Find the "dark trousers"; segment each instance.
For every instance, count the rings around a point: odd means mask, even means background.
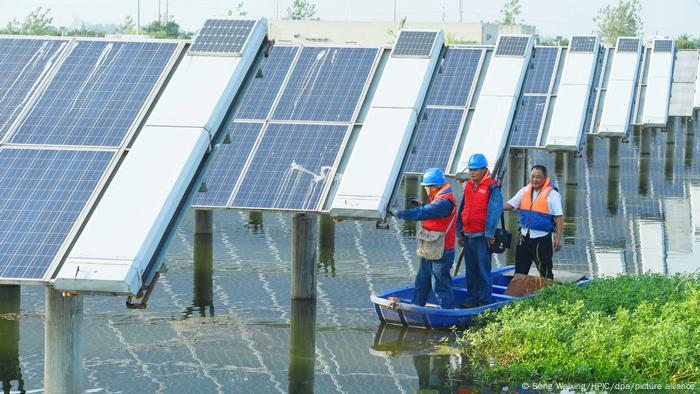
[[[553,279],[553,266],[552,259],[553,253],[552,238],[551,234],[546,236],[537,238],[531,238],[528,236],[521,236],[516,251],[516,256],[515,273],[528,274],[532,263],[534,262],[541,276],[549,279]]]

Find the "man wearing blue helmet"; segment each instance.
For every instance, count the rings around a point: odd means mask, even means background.
[[[444,309],[454,307],[450,270],[454,261],[456,202],[450,186],[446,181],[444,173],[440,168],[430,168],[425,171],[421,185],[424,187],[429,199],[429,203],[417,208],[402,210],[391,208],[390,212],[399,219],[422,221],[422,227],[427,230],[435,232],[445,232],[444,243],[444,251],[442,257],[436,260],[421,258],[421,264],[415,282],[415,288],[412,303],[421,306],[425,306],[430,290],[434,290],[439,306]]]
[[[487,158],[483,154],[477,153],[470,157],[468,165],[470,179],[466,183],[463,197],[458,209],[457,219],[458,239],[459,245],[463,246],[465,263],[467,287],[467,298],[461,307],[470,308],[491,303],[492,288],[491,277],[491,256],[490,247],[495,241],[494,237],[503,207],[503,197],[496,183],[489,175]]]

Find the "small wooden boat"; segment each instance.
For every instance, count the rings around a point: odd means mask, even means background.
[[[514,276],[514,266],[497,267],[492,270],[492,303],[478,307],[461,309],[442,309],[435,304],[436,300],[434,294],[429,295],[427,306],[418,306],[411,303],[414,289],[414,285],[402,287],[386,291],[370,297],[380,321],[387,324],[423,328],[448,328],[454,326],[462,327],[470,325],[476,316],[488,310],[493,310],[513,301],[525,297],[509,296],[504,293]],[[463,304],[467,296],[465,275],[460,275],[453,278],[451,283],[454,293],[455,305]],[[588,277],[577,275],[577,280],[568,280],[580,286],[590,281]],[[558,277],[556,271],[554,277]]]

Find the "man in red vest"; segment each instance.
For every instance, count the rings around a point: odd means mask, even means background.
[[[502,213],[503,199],[499,188],[489,174],[487,158],[482,154],[478,153],[472,155],[469,160],[468,165],[470,180],[466,183],[463,198],[459,206],[457,220],[459,246],[463,246],[465,263],[467,288],[467,297],[462,307],[470,308],[492,303],[491,260],[490,246],[495,242],[494,235]]]
[[[519,222],[521,234],[516,251],[516,273],[527,274],[533,261],[542,277],[553,279],[553,251],[559,251],[561,247],[561,240],[563,228],[563,213],[560,194],[557,189],[547,176],[547,168],[541,165],[536,165],[531,168],[530,183],[519,191],[513,198],[504,204],[504,210],[519,210]],[[556,233],[553,241],[551,233]]]
[[[438,168],[430,168],[424,172],[422,183],[429,198],[429,203],[416,208],[400,211],[391,207],[390,212],[399,219],[422,221],[423,228],[430,231],[445,232],[444,251],[442,258],[435,260],[421,259],[421,264],[415,282],[415,288],[412,303],[420,306],[424,306],[432,289],[435,293],[437,301],[441,308],[445,309],[454,307],[453,293],[450,285],[451,279],[450,271],[454,260],[456,202],[450,186],[447,182],[443,171]]]

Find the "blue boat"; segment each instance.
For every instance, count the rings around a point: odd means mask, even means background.
[[[496,268],[492,270],[492,297],[493,303],[474,308],[456,309],[441,309],[432,303],[437,303],[434,294],[429,295],[427,306],[418,306],[411,303],[414,287],[413,285],[398,288],[386,291],[370,297],[380,321],[386,324],[430,329],[435,328],[448,328],[453,326],[462,327],[470,325],[476,316],[488,310],[493,310],[513,301],[524,297],[511,296],[503,294],[507,288],[514,275],[514,265]],[[460,275],[453,278],[451,283],[454,293],[455,305],[463,304],[467,296],[465,275]],[[590,278],[578,276],[573,282],[580,286],[588,282]]]

